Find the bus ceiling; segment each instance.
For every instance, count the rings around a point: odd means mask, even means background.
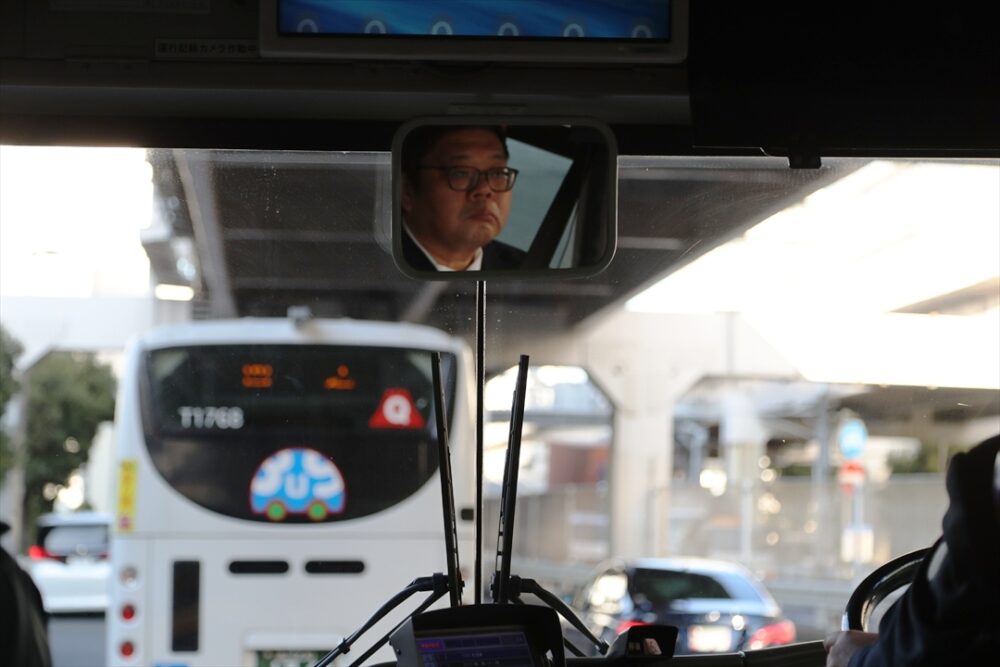
[[[470,113],[591,116],[612,125],[622,155],[707,154],[760,152],[788,156],[794,166],[813,166],[822,155],[981,156],[1000,152],[1000,56],[993,29],[999,23],[996,3],[944,3],[930,12],[899,4],[826,8],[819,14],[809,2],[768,5],[714,1],[670,2],[672,39],[665,49],[596,49],[597,57],[580,57],[580,45],[564,39],[541,54],[515,42],[466,39],[462,50],[442,50],[440,40],[421,41],[408,50],[382,50],[377,37],[365,51],[343,49],[305,56],[258,48],[268,42],[262,18],[276,0],[245,3],[167,3],[145,12],[104,3],[36,3],[20,0],[3,4],[0,15],[0,143],[290,149],[389,150],[397,125],[412,116]]]

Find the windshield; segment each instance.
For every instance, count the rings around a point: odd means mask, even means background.
[[[569,599],[609,560],[696,556],[748,568],[796,626],[799,640],[819,639],[836,627],[854,582],[891,557],[929,545],[940,535],[948,460],[1000,429],[1000,162],[985,160],[824,159],[819,169],[790,169],[784,158],[735,156],[620,156],[618,160],[618,244],[611,266],[592,278],[553,281],[491,280],[485,285],[486,483],[484,581],[491,575],[513,382],[510,370],[525,353],[533,370],[525,421],[512,570]],[[116,569],[111,582],[119,601],[140,607],[136,625],[122,625],[119,610],[88,630],[102,650],[91,664],[110,664],[103,637],[113,626],[114,650],[135,641],[142,664],[191,664],[217,654],[216,664],[264,664],[333,646],[411,579],[445,569],[430,360],[409,332],[392,344],[175,344],[142,354],[142,388],[119,394],[116,417],[92,398],[108,388],[81,380],[104,372],[125,387],[127,341],[165,323],[256,318],[421,325],[476,350],[476,282],[413,280],[399,272],[392,257],[390,153],[4,147],[0,151],[0,291],[3,329],[24,349],[17,361],[36,392],[26,399],[27,434],[36,456],[65,466],[26,473],[26,496],[66,512],[87,506],[117,515],[112,545],[139,573],[134,581]],[[282,512],[254,502],[253,480],[284,451],[302,468],[313,451],[327,483],[342,477],[347,504]],[[446,361],[460,543],[471,546],[474,473],[474,382],[455,379],[474,370],[472,352]],[[713,577],[641,571],[635,583],[651,600],[744,595]],[[154,653],[190,620],[169,608],[175,594],[200,609],[199,652]],[[371,421],[388,389],[408,392],[413,428],[380,428]],[[87,408],[90,421],[72,432],[56,429],[47,411],[65,397]],[[200,589],[176,592],[172,572],[174,564],[192,563]],[[461,563],[471,596],[473,560],[466,550]],[[127,401],[142,406],[142,416],[127,422]],[[526,240],[507,235],[502,242],[526,251]]]

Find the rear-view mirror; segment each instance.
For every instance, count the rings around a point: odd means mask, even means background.
[[[585,277],[605,269],[614,255],[616,235],[617,154],[613,133],[604,124],[588,119],[538,119],[483,117],[420,118],[401,126],[393,145],[393,254],[398,267],[410,277],[435,280],[461,278],[522,279]]]

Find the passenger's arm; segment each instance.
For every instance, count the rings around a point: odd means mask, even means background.
[[[1000,614],[997,602],[1000,598],[1000,570],[995,566],[1000,560],[1000,519],[993,489],[994,472],[1000,465],[1000,437],[994,437],[965,453],[956,455],[949,466],[947,482],[950,503],[943,522],[943,536],[932,548],[917,571],[912,584],[886,613],[876,635],[858,632],[834,633],[827,638],[828,666],[861,667],[887,667],[895,665],[992,664],[1000,653]]]

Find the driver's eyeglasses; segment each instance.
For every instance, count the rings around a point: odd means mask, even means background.
[[[481,170],[469,167],[422,165],[420,169],[433,169],[445,172],[449,187],[456,191],[468,192],[476,188],[484,175],[489,188],[495,192],[506,192],[512,190],[519,170],[507,167],[496,168]]]

